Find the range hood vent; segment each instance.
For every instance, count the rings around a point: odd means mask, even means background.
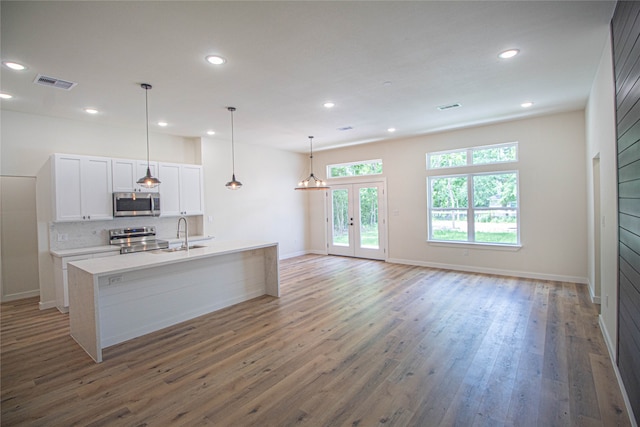
[[[39,74],[35,77],[34,83],[42,85],[47,86],[53,87],[65,90],[70,90],[77,85],[77,83],[64,80]]]

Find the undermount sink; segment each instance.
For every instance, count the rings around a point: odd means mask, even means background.
[[[183,247],[179,246],[173,248],[161,249],[156,251],[152,251],[153,253],[174,252],[183,251],[187,250]],[[189,245],[189,249],[207,248],[207,245],[199,244]]]

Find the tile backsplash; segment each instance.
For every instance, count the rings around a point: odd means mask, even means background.
[[[109,245],[108,230],[116,228],[147,226],[155,226],[158,238],[167,239],[172,239],[176,237],[178,217],[165,218],[143,217],[141,218],[117,218],[112,220],[104,221],[58,222],[49,224],[49,242],[50,250],[62,250]],[[191,216],[188,219],[190,236],[201,234],[201,217]]]

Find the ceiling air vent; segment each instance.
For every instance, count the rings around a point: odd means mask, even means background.
[[[77,83],[63,80],[56,78],[38,74],[35,78],[34,83],[66,90],[70,90],[77,85]]]
[[[447,110],[461,107],[461,104],[457,103],[452,104],[439,106],[437,108],[438,110],[443,111]]]

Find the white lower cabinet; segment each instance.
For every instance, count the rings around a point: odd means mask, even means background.
[[[70,262],[82,260],[120,255],[119,251],[112,251],[108,252],[103,252],[69,256],[53,256],[54,260],[54,281],[56,301],[56,306],[60,312],[65,313],[69,312],[69,296],[68,285],[67,264]]]

